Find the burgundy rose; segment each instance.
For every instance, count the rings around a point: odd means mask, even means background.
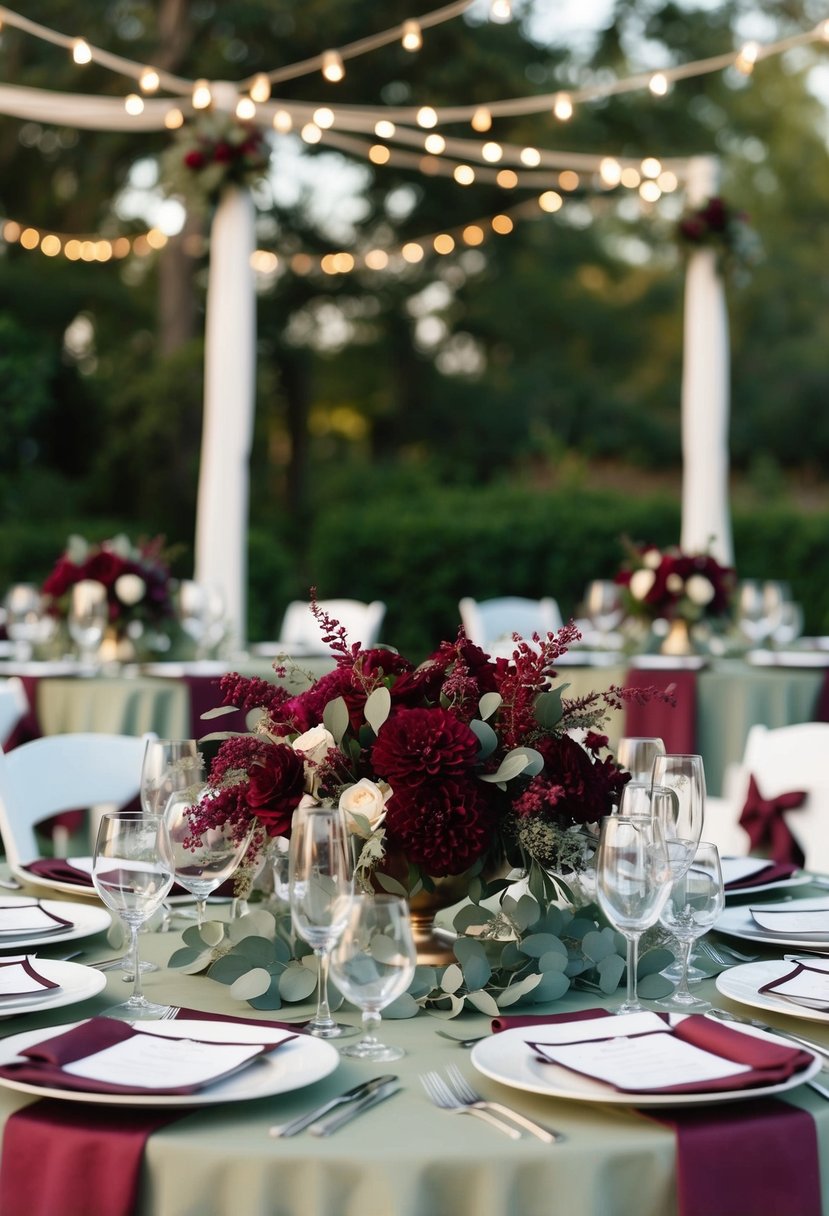
[[[77,565],[62,556],[43,584],[43,593],[58,598],[65,594],[73,585],[83,577],[81,569]]]
[[[479,748],[478,740],[470,728],[444,709],[436,708],[402,708],[393,713],[381,727],[372,751],[372,762],[375,772],[389,782],[393,788],[418,786],[437,777],[446,778],[459,777],[467,773],[475,762]]]
[[[270,836],[285,836],[290,834],[293,815],[304,793],[304,767],[302,757],[287,744],[273,744],[261,752],[260,757],[248,770],[247,802],[250,808]]]
[[[216,163],[226,164],[234,160],[235,152],[233,146],[226,142],[220,142],[214,147],[213,158]]]
[[[90,557],[83,568],[83,577],[101,582],[105,586],[110,587],[120,575],[126,571],[127,564],[123,558],[107,549],[102,549]]]
[[[184,159],[184,163],[186,167],[194,171],[198,171],[204,167],[206,162],[205,156],[201,151],[194,149],[185,154]]]
[[[389,801],[385,824],[390,847],[402,849],[409,861],[418,865],[429,875],[437,877],[462,873],[485,853],[493,841],[495,824],[495,812],[483,785],[475,779],[450,780],[426,782],[415,788],[397,790]]]

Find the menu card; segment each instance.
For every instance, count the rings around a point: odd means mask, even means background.
[[[255,1041],[228,1028],[221,1041],[159,1034],[106,1017],[98,1017],[79,1024],[67,1031],[34,1044],[0,1067],[0,1075],[34,1084],[94,1093],[173,1094],[192,1093],[245,1067],[264,1054],[282,1046],[296,1037],[293,1033],[268,1031]]]
[[[790,903],[751,907],[750,911],[752,918],[757,925],[766,932],[788,937],[807,937],[817,939],[829,939],[829,900],[803,900]]]
[[[807,963],[798,963],[791,971],[761,987],[758,992],[770,993],[806,1007],[829,1012],[829,958],[822,964],[817,961]]]
[[[59,984],[37,973],[30,958],[26,956],[14,956],[0,961],[0,1008],[2,1004],[2,1000],[44,994],[61,986]]]
[[[813,1055],[714,1023],[698,1014],[683,1018],[672,1025],[657,1013],[645,1012],[614,1017],[610,1026],[605,1019],[545,1027],[544,1040],[527,1043],[542,1061],[557,1064],[605,1083],[622,1092],[649,1093],[715,1092],[775,1084],[811,1064]]]
[[[73,927],[73,923],[48,911],[36,899],[28,902],[18,901],[0,904],[0,938],[12,937],[62,931]]]

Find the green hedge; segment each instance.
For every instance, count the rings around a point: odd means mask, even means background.
[[[367,478],[351,488],[331,482],[315,501],[316,517],[298,543],[284,518],[267,525],[259,518],[251,528],[249,556],[249,635],[252,640],[275,638],[288,600],[306,597],[314,585],[320,597],[381,598],[389,606],[383,638],[414,659],[422,658],[443,638],[453,637],[459,624],[458,601],[463,595],[485,598],[506,594],[556,597],[565,616],[575,613],[588,580],[613,575],[622,556],[621,536],[664,544],[677,542],[680,524],[678,504],[668,496],[643,498],[578,487],[545,492],[516,486],[442,487],[416,482],[383,484]],[[773,505],[759,510],[735,509],[734,530],[737,572],[741,577],[787,579],[805,608],[807,633],[829,633],[829,514],[805,515],[788,506]],[[5,528],[0,561],[0,587],[19,579],[44,579],[71,530],[97,540],[123,529],[135,537],[139,529],[119,521],[52,519],[47,524],[17,522]],[[192,546],[184,543],[175,571],[185,576],[192,571]]]

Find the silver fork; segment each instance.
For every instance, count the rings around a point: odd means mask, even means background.
[[[467,1114],[477,1117],[490,1124],[514,1140],[520,1139],[521,1133],[517,1128],[503,1121],[485,1109],[461,1102],[455,1097],[442,1077],[434,1070],[421,1075],[420,1080],[428,1096],[436,1106],[455,1114]]]
[[[515,1110],[500,1103],[486,1100],[472,1087],[456,1065],[449,1065],[446,1070],[449,1089],[459,1100],[469,1107],[491,1111],[513,1121],[545,1143],[555,1143],[565,1139],[564,1134],[556,1130],[547,1128],[532,1120]]]
[[[171,1005],[169,1005],[160,1016],[158,1020],[171,1020],[175,1018],[180,1011],[180,1007]]]
[[[727,966],[732,965],[735,961],[747,963],[757,961],[759,955],[749,955],[736,950],[730,946],[724,946],[705,940],[700,943],[703,950],[707,952],[718,965]]]

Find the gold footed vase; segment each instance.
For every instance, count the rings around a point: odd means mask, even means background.
[[[687,657],[696,653],[691,634],[689,622],[679,617],[671,621],[669,630],[660,647],[660,654],[676,657]]]

